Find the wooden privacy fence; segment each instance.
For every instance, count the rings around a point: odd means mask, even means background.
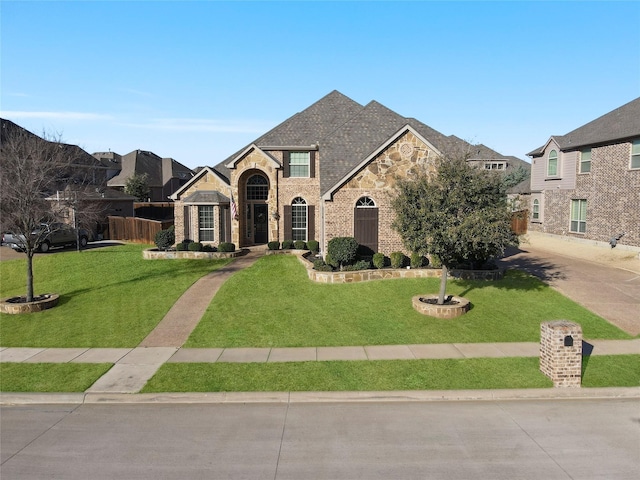
[[[155,236],[158,231],[167,229],[174,224],[174,220],[159,221],[133,217],[127,217],[109,216],[109,237],[113,240],[124,240],[137,243],[155,244]]]
[[[517,235],[522,235],[527,233],[528,214],[528,210],[520,210],[522,211],[513,212],[511,219],[511,228],[513,232]]]

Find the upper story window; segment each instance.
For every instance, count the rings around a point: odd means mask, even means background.
[[[640,169],[640,139],[637,139],[632,142],[630,168],[635,169]]]
[[[247,180],[246,191],[246,200],[267,200],[268,196],[268,192],[269,188],[267,179],[261,175],[253,175]]]
[[[289,177],[309,177],[310,163],[310,152],[290,152],[289,163]]]
[[[503,170],[507,167],[505,162],[485,162],[484,167],[485,169],[490,170]]]
[[[554,177],[558,175],[558,155],[556,150],[551,150],[548,156],[547,169],[547,177]]]
[[[580,153],[580,173],[589,173],[591,169],[591,148],[583,150]]]

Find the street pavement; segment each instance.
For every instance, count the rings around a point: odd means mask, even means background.
[[[2,480],[51,478],[78,479],[260,479],[368,479],[507,479],[534,480],[597,479],[636,480],[640,475],[640,417],[637,399],[530,400],[465,402],[275,403],[252,404],[38,405],[5,406],[0,409]]]

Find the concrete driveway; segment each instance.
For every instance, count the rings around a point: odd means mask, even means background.
[[[637,252],[611,249],[600,246],[569,242],[559,239],[542,235],[530,234],[527,243],[522,244],[519,249],[508,251],[506,257],[500,261],[502,266],[524,270],[538,277],[568,297],[632,335],[640,335],[640,261]]]

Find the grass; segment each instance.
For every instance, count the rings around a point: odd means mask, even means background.
[[[411,299],[414,295],[438,292],[439,279],[411,279],[328,285],[314,283],[308,279],[304,268],[294,256],[264,256],[250,268],[237,273],[223,285],[185,346],[190,347],[281,347],[448,343],[515,342],[539,342],[540,322],[561,319],[575,321],[582,325],[584,338],[629,339],[629,335],[565,297],[534,277],[517,271],[509,271],[503,280],[495,282],[449,280],[448,293],[466,297],[472,302],[472,309],[465,315],[453,320],[442,320],[423,316],[412,309]]]
[[[187,260],[155,261],[142,259],[142,251],[149,246],[131,244],[76,252],[71,251],[35,256],[34,261],[35,294],[54,292],[60,295],[59,305],[55,308],[34,314],[0,315],[0,345],[7,347],[136,347],[160,321],[183,292],[202,276],[226,264],[230,260]],[[25,260],[0,261],[0,297],[25,295]]]
[[[7,392],[82,392],[89,388],[93,383],[111,368],[112,364],[95,364],[73,363],[52,364],[48,363],[0,363],[0,391]]]
[[[244,391],[373,391],[544,388],[552,386],[552,382],[539,371],[539,358],[483,358],[465,359],[332,362],[270,363],[236,364],[232,363],[196,364],[171,363],[163,365],[153,378],[145,385],[143,392],[221,392]],[[583,387],[640,387],[640,355],[589,356],[583,360]]]

